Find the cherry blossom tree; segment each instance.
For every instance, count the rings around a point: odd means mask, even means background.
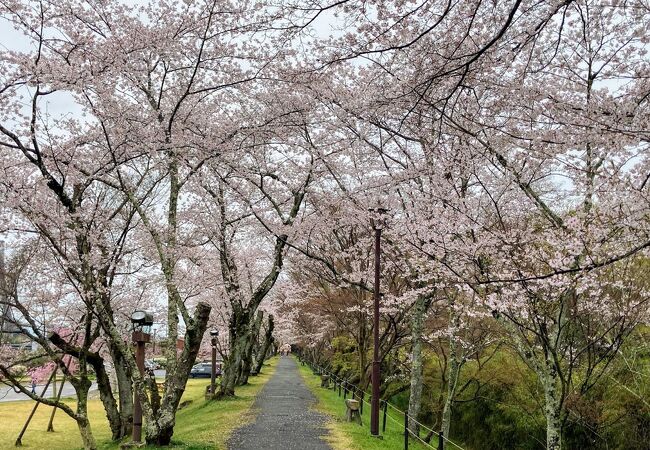
[[[273,339],[280,344],[308,342],[324,356],[333,336],[344,333],[356,342],[361,386],[368,382],[371,231],[368,210],[378,198],[391,210],[390,225],[384,236],[381,358],[385,364],[407,364],[411,416],[418,416],[423,380],[423,346],[433,335],[444,341],[446,389],[440,431],[448,437],[458,378],[465,360],[481,348],[475,326],[486,321],[501,328],[540,383],[548,449],[559,449],[572,400],[602,381],[628,334],[646,318],[647,287],[642,277],[650,246],[648,126],[647,33],[650,11],[643,2],[550,1],[386,2],[346,1],[272,4],[218,0],[180,3],[162,0],[129,9],[117,0],[93,4],[72,0],[53,2],[3,1],[0,12],[29,43],[28,49],[4,51],[0,60],[0,188],[3,237],[16,237],[22,258],[14,282],[43,273],[56,289],[7,290],[6,301],[28,324],[26,332],[59,367],[72,355],[80,368],[71,378],[79,399],[77,410],[65,410],[78,422],[86,448],[96,448],[87,418],[88,368],[94,367],[114,439],[130,433],[133,391],[143,403],[148,444],[165,445],[171,442],[179,400],[209,324],[222,330],[219,344],[226,363],[219,396],[229,396],[264,359]],[[161,402],[150,400],[151,384],[138,372],[127,337],[130,311],[144,304],[155,309],[166,338],[167,380]],[[77,323],[74,340],[41,331],[43,304],[56,327]],[[120,398],[114,398],[103,358],[113,360]],[[8,379],[22,354],[0,367]],[[333,26],[333,37],[322,37],[323,20]],[[403,362],[403,346],[409,345],[411,362]],[[65,113],[50,107],[52,102],[66,104]],[[177,353],[176,338],[184,337],[184,348]]]
[[[253,148],[244,162],[237,167],[230,161],[225,160],[220,168],[216,162],[206,165],[206,173],[203,178],[202,187],[208,195],[209,203],[205,204],[206,215],[203,227],[212,227],[210,240],[218,252],[223,286],[229,302],[229,338],[230,346],[220,389],[220,395],[233,395],[235,384],[246,380],[251,364],[249,353],[258,323],[255,312],[273,287],[280,274],[290,231],[301,211],[306,192],[311,183],[316,160],[309,147],[307,122],[302,124],[298,121],[297,125],[287,124],[298,132],[288,140],[280,135],[258,154]],[[272,244],[267,244],[262,240],[258,241],[256,250],[247,247],[251,235],[257,228],[257,234],[267,235]],[[268,248],[268,264],[260,265],[260,249]],[[292,168],[287,172],[281,170],[284,165]],[[258,260],[248,261],[247,256],[252,256]],[[244,369],[243,378],[239,376]]]
[[[0,363],[0,373],[14,388],[40,403],[59,408],[77,422],[85,447],[94,448],[95,444],[88,418],[88,393],[91,385],[90,368],[94,368],[100,383],[107,380],[99,357],[95,345],[99,336],[99,328],[94,324],[87,309],[79,306],[79,302],[75,301],[74,287],[69,285],[61,290],[60,278],[62,274],[51,266],[52,259],[46,258],[38,241],[31,241],[24,247],[15,249],[14,255],[7,265],[4,285],[1,294],[3,310],[11,311],[5,317],[19,333],[38,346],[36,352],[26,351],[8,352],[7,358]],[[32,382],[37,383],[54,375],[53,370],[61,370],[75,390],[77,401],[76,409],[58,400],[51,400],[25,386],[14,368],[44,359],[51,361],[29,371]],[[109,398],[102,394],[105,403],[110,403],[113,394]],[[117,409],[107,409],[107,414]]]
[[[419,7],[380,4],[345,12],[358,28],[341,38],[334,54],[326,52],[321,70],[339,71],[344,89],[324,93],[343,109],[342,126],[368,148],[363,173],[376,175],[375,189],[389,183],[400,201],[392,203],[403,215],[404,239],[415,249],[430,258],[434,270],[446,272],[450,280],[470,287],[519,342],[522,337],[528,343],[519,351],[538,376],[545,391],[548,448],[560,448],[561,429],[567,417],[564,402],[577,371],[600,377],[594,365],[606,369],[621,341],[642,317],[644,299],[630,269],[648,247],[646,212],[647,198],[647,138],[643,132],[646,116],[647,85],[637,72],[648,63],[644,47],[647,8],[640,4],[630,8],[586,2],[496,5],[479,2],[448,8],[429,2]],[[607,286],[612,273],[624,275],[629,290]],[[599,347],[601,357],[593,364],[584,355]],[[342,61],[365,57],[365,63],[340,67]],[[422,20],[428,14],[436,14],[437,21]],[[317,15],[334,5],[314,9]],[[377,26],[365,22],[380,17]],[[352,196],[349,186],[343,187],[345,195]],[[465,11],[466,22],[456,12]]]

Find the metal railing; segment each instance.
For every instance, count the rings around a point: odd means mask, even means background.
[[[408,450],[409,444],[409,440],[411,437],[426,447],[433,449],[443,449],[443,441],[457,449],[462,450],[466,450],[464,448],[450,440],[442,434],[425,425],[409,416],[407,411],[401,410],[384,399],[380,399],[380,409],[383,415],[382,422],[382,433],[386,431],[387,418],[401,427],[402,423],[397,419],[388,413],[389,408],[403,416],[404,438],[404,450]],[[305,362],[312,370],[314,374],[328,376],[333,381],[332,388],[335,392],[338,388],[338,396],[346,399],[348,394],[360,401],[360,408],[359,413],[363,416],[363,404],[370,405],[366,398],[370,399],[371,395],[361,389],[346,379],[342,379],[323,367],[298,355],[298,359],[304,366]],[[413,432],[408,425],[417,424],[422,429],[427,431],[438,438],[438,446],[437,448],[432,445]]]

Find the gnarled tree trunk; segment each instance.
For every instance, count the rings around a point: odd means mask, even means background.
[[[71,378],[70,381],[75,389],[77,399],[77,403],[75,415],[75,419],[81,436],[83,445],[85,450],[96,450],[97,446],[92,432],[90,423],[88,419],[88,393],[92,383],[85,374],[85,370],[83,375],[77,378]],[[84,366],[83,362],[79,365]]]
[[[147,424],[145,430],[147,444],[160,446],[170,444],[175,424],[176,413],[191,370],[201,345],[202,338],[206,330],[211,308],[210,306],[204,303],[199,303],[191,323],[187,325],[183,350],[178,358],[174,372],[167,374],[165,393],[159,409],[155,410],[150,401],[143,407]],[[143,400],[147,401],[147,394],[143,387],[148,383],[144,382],[139,383],[143,390],[137,393]]]
[[[130,369],[123,355],[112,347],[111,354],[114,366],[117,385],[119,403],[120,429],[119,438],[132,434],[133,420],[133,393]]]
[[[125,436],[122,432],[122,424],[120,414],[117,403],[112,393],[112,389],[108,375],[106,371],[102,359],[101,362],[91,363],[95,371],[100,399],[104,407],[111,431],[112,439],[115,440],[119,439]]]
[[[248,378],[249,378],[253,362],[252,360],[253,350],[257,342],[263,317],[263,311],[258,311],[255,318],[250,325],[249,337],[244,353],[237,382],[238,385],[243,385],[248,383]]]
[[[234,396],[236,383],[249,337],[249,319],[250,315],[247,309],[233,309],[229,325],[230,350],[224,364],[221,382],[217,397],[230,396]]]
[[[105,367],[104,359],[97,353],[82,349],[71,344],[66,341],[57,333],[52,333],[49,338],[51,342],[65,353],[78,359],[83,358],[92,366],[95,373],[100,397],[109,423],[113,440],[117,440],[127,435],[130,431],[130,427],[126,427],[113,394],[108,374]],[[80,389],[85,388],[82,382]],[[130,391],[130,379],[129,381],[129,393]],[[130,420],[132,423],[132,415]],[[87,398],[87,391],[85,395]]]
[[[84,316],[85,327],[84,340],[82,345],[77,348],[71,344],[62,339],[59,335],[55,333],[50,336],[50,341],[54,343],[58,337],[64,345],[63,346],[69,354],[76,354],[78,365],[78,376],[68,378],[76,391],[77,401],[75,418],[80,432],[85,450],[95,450],[97,447],[88,418],[88,394],[92,383],[88,376],[89,370],[88,363],[92,364],[100,362],[99,366],[103,369],[103,361],[99,355],[90,351],[90,347],[94,341],[92,330],[92,317],[89,313]],[[55,344],[60,348],[60,345]]]
[[[269,315],[268,322],[265,334],[264,342],[261,348],[256,357],[255,370],[256,373],[260,373],[264,362],[271,346],[273,340],[274,320],[273,315]]]

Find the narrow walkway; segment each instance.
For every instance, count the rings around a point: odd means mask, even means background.
[[[257,397],[253,407],[258,411],[255,421],[235,431],[228,443],[228,449],[233,450],[328,450],[331,448],[320,438],[327,432],[324,428],[326,418],[310,408],[316,400],[314,396],[307,387],[298,371],[295,359],[291,357],[282,357],[272,378],[267,383]]]

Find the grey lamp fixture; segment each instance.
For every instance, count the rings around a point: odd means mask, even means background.
[[[151,328],[154,322],[152,314],[148,312],[140,310],[137,310],[132,313],[131,318],[132,327],[134,332],[141,332],[147,334],[151,333]]]

